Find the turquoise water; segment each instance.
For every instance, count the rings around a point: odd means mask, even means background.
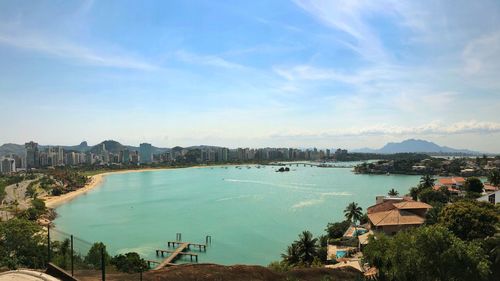
[[[239,169],[231,166],[225,167],[175,169],[108,175],[101,186],[58,208],[58,217],[55,222],[57,228],[89,241],[103,241],[112,254],[134,251],[147,258],[155,259],[155,249],[166,249],[166,241],[175,240],[176,233],[182,233],[183,241],[204,242],[206,235],[212,235],[212,245],[199,258],[200,262],[211,262],[225,264],[241,263],[266,265],[273,260],[277,260],[291,242],[304,230],[309,230],[316,235],[324,234],[326,223],[343,220],[343,210],[349,202],[357,201],[364,210],[375,202],[375,196],[386,194],[389,189],[394,188],[403,194],[418,183],[419,177],[415,176],[356,175],[349,169],[336,168],[292,167],[290,172],[276,173],[276,167],[257,168],[244,166]]]
[[[347,252],[348,251],[341,250],[337,250],[336,253],[336,258],[341,258],[346,256]]]

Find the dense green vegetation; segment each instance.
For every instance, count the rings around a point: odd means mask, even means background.
[[[451,197],[447,189],[433,190],[435,179],[429,175],[424,175],[417,187],[412,188],[411,192],[415,199],[433,205],[426,215],[426,222],[424,226],[399,232],[392,237],[382,234],[371,236],[368,244],[363,250],[363,261],[379,269],[378,280],[394,281],[477,280],[500,280],[500,206],[465,198]],[[341,222],[329,223],[325,230],[328,235],[315,239],[308,231],[304,231],[288,248],[281,261],[272,263],[271,268],[285,270],[295,267],[308,267],[326,263],[326,257],[319,255],[321,247],[326,249],[328,244],[357,246],[357,241],[351,241],[343,235],[349,226],[356,221],[364,222],[361,208],[352,201],[343,212],[347,220]],[[482,186],[481,181],[472,177],[463,188],[470,193],[476,193]],[[395,195],[394,189],[388,192]],[[324,244],[319,243],[321,239],[325,240]]]
[[[500,219],[500,206],[471,200],[463,200],[441,208],[437,215],[433,220],[432,226],[425,226],[400,232],[391,237],[381,234],[376,234],[376,239],[372,237],[363,252],[365,261],[379,268],[379,280],[413,280],[417,281],[450,280],[498,280],[500,267],[500,234],[498,230]]]
[[[396,281],[414,281],[457,280],[487,280],[490,273],[490,264],[483,250],[478,243],[473,243],[460,240],[452,232],[441,226],[426,226],[410,230],[398,232],[395,236],[389,237],[382,234],[378,235],[375,240],[372,236],[363,252],[365,261],[378,268],[379,272],[379,280]]]
[[[0,268],[5,267],[10,269],[25,268],[41,269],[45,267],[48,261],[48,255],[47,234],[44,228],[32,221],[22,218],[15,218],[8,221],[0,223]],[[82,254],[76,253],[73,256],[75,268],[100,270],[102,266],[101,259],[101,249],[104,249],[105,263],[106,266],[113,266],[120,271],[130,273],[143,271],[147,270],[147,263],[136,253],[128,253],[112,257],[105,251],[105,247],[103,243],[98,242],[93,244],[87,252]],[[69,269],[71,262],[71,255],[70,240],[66,239],[62,241],[51,241],[51,261],[64,269]],[[37,209],[45,207],[38,202],[33,204],[33,208]]]
[[[338,161],[355,161],[378,160],[411,160],[420,161],[424,159],[429,159],[430,157],[429,155],[420,153],[401,153],[389,154],[367,153],[348,153],[344,154],[336,155],[333,157]]]
[[[492,179],[494,183],[500,184],[500,168],[497,163],[495,168],[488,165],[496,160],[500,160],[498,157],[493,158],[485,156],[474,158],[457,158],[453,159],[437,158],[431,157],[424,154],[417,154],[405,153],[399,154],[389,155],[385,158],[375,158],[379,161],[368,163],[363,163],[355,167],[355,172],[365,174],[385,174],[387,173],[396,174],[422,175],[426,174],[446,176],[458,176],[462,175],[469,176],[487,176]]]
[[[12,219],[8,221],[0,223],[0,267],[4,266],[10,268],[24,267],[33,268],[42,268],[46,263],[47,259],[46,255],[47,251],[45,246],[46,240],[41,227],[35,223],[24,219]]]
[[[143,272],[148,270],[148,266],[145,260],[141,258],[137,253],[133,252],[128,252],[130,253],[121,254],[114,256],[109,262],[116,267],[120,271],[130,273],[134,273]]]
[[[482,239],[493,236],[497,230],[500,217],[500,205],[495,205],[485,202],[480,202],[473,200],[464,200],[446,206],[442,210],[439,216],[439,223],[444,226],[461,239],[468,241],[471,241],[477,239]]]

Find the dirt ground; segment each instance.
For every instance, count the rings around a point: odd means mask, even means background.
[[[227,266],[212,264],[187,264],[167,268],[156,271],[149,271],[143,274],[142,280],[147,281],[176,281],[180,280],[185,281],[349,281],[360,280],[361,274],[356,272],[342,271],[324,268],[317,268],[297,269],[284,273],[279,273],[262,266],[238,265]],[[140,281],[140,275],[138,274],[106,273],[106,281]],[[81,281],[97,281],[101,280],[100,272],[95,271],[79,271],[74,274]]]
[[[267,268],[260,266],[240,265],[226,266],[211,264],[197,264],[193,265],[181,265],[156,271],[151,271],[144,274],[143,280],[148,281],[172,281],[176,280],[191,281],[284,281],[346,281],[357,280],[361,275],[355,272],[350,272],[321,268],[296,269],[285,273],[280,273],[274,272]]]

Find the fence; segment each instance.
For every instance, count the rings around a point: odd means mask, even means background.
[[[65,270],[67,273],[81,281],[90,280],[95,280],[110,281],[115,280],[132,281],[142,280],[142,272],[129,272],[132,271],[139,271],[136,267],[127,266],[126,264],[119,269],[113,264],[113,259],[108,255],[105,245],[101,243],[91,243],[75,236],[53,228],[47,227],[47,249],[48,261]],[[142,266],[139,270],[142,271]]]

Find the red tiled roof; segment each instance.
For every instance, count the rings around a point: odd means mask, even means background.
[[[428,209],[432,208],[432,206],[423,202],[413,201],[403,201],[405,202],[395,203],[394,206],[398,209]]]
[[[397,209],[393,209],[393,210],[368,214],[368,217],[372,224],[376,226],[402,225],[420,225],[424,223],[425,219],[411,212],[404,210]]]
[[[499,188],[489,184],[484,184],[484,190],[487,191],[497,191],[498,189]]]
[[[458,192],[461,190],[451,187],[453,186],[449,186],[447,187],[448,191],[453,192]],[[439,186],[441,185],[435,185],[433,188],[434,190],[439,191],[442,186],[446,186],[445,185]]]
[[[441,185],[461,185],[465,183],[465,179],[462,177],[453,177],[449,178],[439,178],[438,181]]]

